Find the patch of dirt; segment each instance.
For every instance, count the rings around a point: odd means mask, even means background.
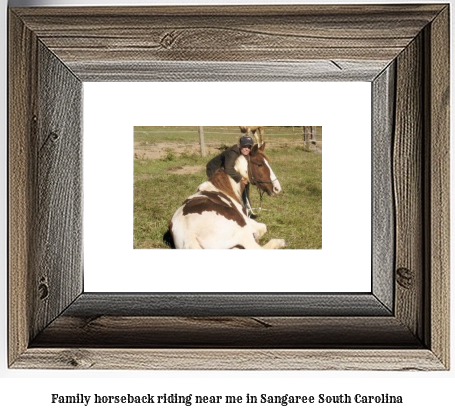
[[[181,144],[159,143],[155,143],[152,145],[137,145],[134,149],[134,158],[140,160],[153,160],[166,158],[170,153],[178,156],[185,153],[190,154],[200,154],[200,148],[199,143],[191,144]],[[220,145],[214,145],[206,144],[206,151],[209,156],[211,154],[216,155],[225,149],[218,146]],[[318,153],[322,153],[322,143],[318,143],[317,145],[312,144],[310,149]],[[283,144],[273,145],[268,144],[268,148],[283,147]]]
[[[200,147],[198,143],[194,144],[181,144],[159,143],[155,143],[152,145],[140,145],[135,146],[134,151],[134,159],[153,160],[160,159],[164,158],[170,154],[173,154],[178,156],[185,153],[188,154],[200,154]],[[206,150],[207,154],[216,154],[220,152],[220,149],[215,146],[206,145]]]
[[[202,165],[197,165],[199,166],[177,166],[168,170],[169,171],[174,174],[183,175],[188,174],[192,174],[197,173],[201,171],[206,167]]]

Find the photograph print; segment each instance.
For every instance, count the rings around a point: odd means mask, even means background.
[[[317,250],[322,249],[322,126],[134,126],[134,249],[302,249]]]

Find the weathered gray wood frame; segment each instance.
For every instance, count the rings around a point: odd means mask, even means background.
[[[16,8],[9,11],[9,366],[13,368],[176,369],[298,369],[447,370],[449,361],[449,5],[408,5],[201,7]],[[373,99],[372,292],[361,294],[323,294],[312,293],[268,294],[116,294],[86,293],[83,289],[82,194],[82,105],[83,81],[284,81],[341,80],[371,82]]]

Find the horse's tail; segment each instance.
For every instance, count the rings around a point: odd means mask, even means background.
[[[168,230],[164,233],[163,238],[163,243],[165,244],[172,249],[175,249],[175,246],[173,236],[171,230],[171,228],[172,224],[170,223]]]

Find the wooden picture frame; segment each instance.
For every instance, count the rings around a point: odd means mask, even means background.
[[[9,368],[90,369],[148,369],[449,370],[449,4],[341,5],[149,7],[14,8],[9,10]],[[233,293],[229,294],[163,293],[122,294],[84,293],[83,281],[82,188],[82,133],[81,118],[83,81],[294,81],[337,80],[371,82],[373,102],[372,293],[347,294],[288,293],[278,294]]]

